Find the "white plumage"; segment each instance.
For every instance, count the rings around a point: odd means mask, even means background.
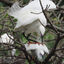
[[[5,43],[14,44],[14,41],[12,39],[14,38],[10,35],[6,35],[8,34],[6,33],[2,35],[1,34],[0,43]]]
[[[42,59],[42,57],[44,54],[45,53],[49,54],[49,51],[45,44],[41,45],[43,44],[37,44],[39,43],[33,44],[27,44],[29,43],[25,44],[26,50],[28,51],[35,50],[35,52],[39,61],[43,60]]]
[[[16,49],[12,49],[11,53],[13,57],[15,55],[16,51]]]
[[[12,7],[8,10],[8,13],[9,15],[14,17],[17,18],[18,21],[17,22],[15,27],[15,29],[20,28],[22,29],[22,32],[24,30],[26,33],[31,33],[36,31],[37,32],[40,33],[41,31],[42,35],[44,35],[45,32],[45,27],[43,27],[47,25],[47,21],[44,14],[39,12],[42,12],[42,10],[40,5],[39,0],[35,0],[31,2],[27,5],[25,7],[22,8],[21,7],[20,8],[18,2],[14,3]],[[25,46],[27,51],[30,51],[30,50],[35,50],[37,57],[39,60],[42,60],[42,55],[44,55],[44,52],[49,53],[49,51],[45,44],[42,45],[42,44],[30,44],[29,46],[28,44],[25,44]],[[53,3],[53,1],[50,0],[41,0],[42,3],[42,6],[43,6],[43,10],[45,10],[48,5],[48,7],[47,10],[50,10],[50,9],[56,9],[56,5]],[[42,23],[44,26],[41,25],[41,23]],[[37,13],[39,13],[38,15]],[[41,21],[39,22],[39,21]],[[40,23],[40,22],[42,22]],[[36,14],[35,13],[36,13]]]
[[[31,33],[37,31],[37,30],[41,32],[43,36],[44,33],[45,32],[45,28],[43,27],[47,25],[47,21],[45,17],[44,14],[39,12],[42,12],[41,6],[40,6],[39,0],[35,0],[29,3],[29,4],[24,7],[23,8],[19,7],[19,3],[17,2],[13,4],[13,6],[8,10],[8,13],[10,16],[13,16],[13,17],[17,18],[18,21],[17,21],[15,28],[16,29],[18,28],[21,27],[21,30],[22,28],[25,28],[26,25],[28,25],[26,30],[24,29],[26,33]],[[41,0],[44,11],[46,9],[47,6],[50,6],[47,8],[48,11],[49,9],[56,9],[56,5],[51,0]],[[40,13],[40,14],[34,14],[34,13]],[[36,25],[34,25],[34,22],[36,22]],[[44,25],[44,26],[41,25],[41,23]],[[31,13],[31,12],[34,12],[34,13]],[[38,28],[37,28],[37,25],[38,25]],[[39,22],[39,21],[41,21]],[[42,22],[40,23],[40,22]],[[38,20],[37,20],[38,19]],[[38,21],[38,22],[37,21]],[[34,26],[34,27],[33,26]],[[34,29],[35,28],[35,29]],[[22,31],[23,31],[23,30]]]
[[[9,35],[6,34],[8,33],[3,33],[5,34],[1,35],[0,39],[0,43],[4,43],[3,44],[5,43],[10,44],[14,44],[13,38],[14,40],[13,36]],[[11,53],[12,53],[12,55],[13,57],[16,51],[16,49],[12,49]],[[12,48],[12,46],[10,47]]]
[[[42,55],[43,57],[44,53],[48,53],[49,55],[49,51],[45,44],[39,44],[41,43],[37,44],[39,43],[33,44],[35,43],[31,44],[27,43],[28,44],[24,44],[27,51],[35,50],[35,52],[37,56],[38,60],[42,61],[40,60],[42,60]],[[14,44],[14,41],[11,39],[14,39],[13,36],[9,35],[8,36],[6,32],[5,34],[1,35],[0,42],[1,43],[2,43]],[[12,52],[12,55],[13,57],[16,51],[16,49],[12,49],[11,54]]]

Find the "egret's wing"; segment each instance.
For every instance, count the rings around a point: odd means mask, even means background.
[[[39,32],[41,31],[44,36],[45,28],[42,26],[42,24],[45,26],[47,25],[47,21],[43,13],[39,14],[38,15],[37,14],[35,15],[35,14],[33,15],[35,17],[34,22],[31,23],[32,23],[27,25],[27,26],[24,27],[28,29],[25,31],[28,34],[28,33]],[[33,17],[31,21],[33,20]],[[41,23],[43,23],[41,24]],[[37,16],[36,15],[37,15]],[[36,19],[36,20],[35,20]],[[40,23],[41,22],[41,23]]]
[[[43,13],[41,14],[34,14],[30,13],[34,11],[36,13],[36,11],[39,12],[41,12],[41,7],[39,1],[40,0],[35,0],[33,1],[24,7],[22,8],[19,7],[18,2],[14,3],[12,7],[9,9],[8,14],[16,18],[18,19],[16,20],[18,20],[15,28],[19,28],[20,26],[24,26],[33,22],[38,19],[40,19],[40,20],[43,24],[45,27],[47,24],[46,19]],[[49,9],[55,8],[55,5],[52,1],[48,0],[41,0],[42,2],[43,8],[45,9],[47,5],[50,5]]]
[[[38,16],[38,18],[43,25],[46,26],[47,24],[47,20],[44,14],[42,13],[41,12]]]
[[[20,26],[24,26],[33,22],[37,19],[37,15],[31,13],[31,10],[33,10],[29,7],[32,7],[28,5],[22,8],[19,7],[18,3],[14,3],[13,5],[8,12],[8,14],[14,17],[18,20],[15,28],[19,28]]]
[[[35,8],[36,9],[33,8],[37,2],[35,1],[34,1],[30,3],[26,6],[22,8],[19,7],[18,2],[14,3],[12,7],[8,10],[8,14],[14,17],[18,20],[16,25],[15,28],[19,28],[20,26],[24,26],[33,22],[38,19],[41,19],[38,17],[43,17],[45,19],[43,14],[33,14],[31,13],[33,9],[35,12],[35,9],[38,10]],[[38,3],[36,6],[38,7]],[[46,23],[45,21],[44,23]],[[39,10],[40,10],[40,9],[39,8]],[[43,21],[44,21],[44,20],[43,19]],[[42,21],[42,23],[43,23],[43,22]]]

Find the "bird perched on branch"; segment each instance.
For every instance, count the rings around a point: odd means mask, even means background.
[[[30,42],[26,44],[25,43],[26,50],[29,51],[34,50],[39,61],[42,61],[42,57],[43,57],[45,53],[49,54],[49,51],[46,45],[44,44],[42,44],[38,42],[34,43],[35,42]]]
[[[49,54],[49,51],[45,44],[42,44],[38,42],[34,43],[36,42],[29,42],[25,44],[24,44],[27,51],[29,51],[34,50],[39,61],[40,60],[41,62],[42,58],[42,57],[44,54],[45,53]],[[5,34],[1,35],[0,39],[0,43],[1,43],[5,44],[4,43],[8,44],[12,44],[13,46],[14,43],[13,38],[14,40],[13,36],[7,34],[7,33],[3,33]],[[12,56],[14,56],[16,51],[17,50],[13,48],[11,52],[12,54]],[[11,45],[11,47],[12,47],[12,46]]]
[[[26,34],[36,32],[39,34],[41,33],[43,36],[45,32],[45,27],[47,24],[47,20],[43,12],[42,11],[39,0],[35,0],[29,3],[29,4],[22,8],[20,7],[18,2],[14,3],[10,9],[9,8],[8,13],[11,17],[12,16],[17,19],[17,23],[16,24],[15,29],[21,29],[22,33],[24,31]],[[28,45],[28,43],[26,44],[25,45],[27,52],[29,50],[33,50],[34,49],[37,55],[37,58],[42,59],[42,55],[44,55],[44,52],[49,53],[49,52],[45,44],[41,45],[43,44],[32,44]],[[45,10],[49,11],[51,9],[56,9],[56,6],[52,0],[41,0],[42,6],[43,6],[43,10],[47,9]]]
[[[27,32],[25,33],[30,33],[35,32],[35,31],[40,33],[41,32],[43,36],[45,32],[45,26],[47,25],[47,21],[44,14],[39,12],[42,12],[41,6],[40,5],[39,0],[35,0],[29,3],[29,4],[22,8],[20,7],[18,2],[14,3],[10,9],[9,8],[8,13],[11,17],[12,16],[18,20],[16,24],[15,29],[20,29],[18,28],[23,29],[21,30]],[[54,9],[56,9],[56,5],[50,0],[41,0],[43,8],[43,10],[45,10],[47,6],[47,10]]]

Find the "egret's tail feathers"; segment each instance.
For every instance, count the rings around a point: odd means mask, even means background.
[[[20,5],[19,7],[19,2],[15,2],[9,10],[8,9],[8,14],[12,16],[15,12],[21,9]]]

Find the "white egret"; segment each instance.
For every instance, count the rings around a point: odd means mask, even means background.
[[[42,36],[44,34],[45,31],[45,28],[43,27],[47,25],[47,21],[44,14],[43,13],[40,13],[42,10],[40,5],[39,0],[35,0],[29,3],[29,4],[22,8],[19,6],[19,3],[17,2],[13,4],[12,7],[8,10],[8,13],[11,16],[15,17],[18,20],[16,24],[15,29],[17,29],[17,28],[19,29],[19,26],[22,29],[27,27],[27,29],[26,30],[24,29],[26,33],[31,33],[31,32],[34,32],[38,30],[39,31],[42,33]],[[49,9],[56,9],[56,5],[51,0],[41,0],[43,8],[45,10],[47,6],[50,6],[47,8],[48,11]],[[39,14],[34,14],[34,13],[39,13]],[[41,25],[41,23],[44,25],[45,25],[43,26]],[[31,13],[31,12],[34,12],[34,13]],[[36,23],[34,24],[34,22]],[[37,19],[39,19],[37,20]],[[41,21],[39,22],[39,21]],[[42,22],[40,23],[40,22]],[[25,27],[25,26],[27,26]],[[29,29],[31,29],[29,30]],[[36,29],[38,29],[36,30]],[[38,27],[37,26],[38,26]],[[23,30],[22,31],[23,31]]]
[[[37,43],[31,43],[29,44],[28,42],[26,45],[25,43],[26,50],[29,51],[34,50],[39,61],[42,61],[42,56],[44,56],[44,52],[45,53],[49,54],[49,51],[46,45],[45,44]]]
[[[24,8],[20,8],[17,1],[15,4],[13,4],[13,6],[10,8],[8,14],[14,17],[17,18],[18,21],[17,21],[17,24],[16,24],[15,29],[16,29],[20,27],[21,29],[23,29],[23,28],[28,28],[26,30],[24,29],[25,31],[30,32],[30,33],[36,30],[34,28],[36,28],[36,29],[40,29],[40,26],[43,26],[40,24],[41,23],[36,21],[38,19],[38,21],[41,21],[43,25],[45,26],[47,25],[47,21],[43,13],[40,14],[33,14],[33,13],[31,13],[33,10],[32,7],[30,6],[31,3],[24,7]],[[33,25],[34,24],[34,20],[36,23],[35,23],[36,25]],[[34,29],[33,31],[31,31],[32,29]],[[28,30],[30,29],[30,31],[27,31]],[[37,28],[38,25],[38,28]],[[31,25],[31,24],[33,24]],[[25,26],[26,26],[26,27]],[[34,26],[34,27],[33,26]],[[31,28],[30,28],[31,27]],[[33,27],[33,28],[32,27]],[[31,29],[32,28],[32,29]],[[43,29],[42,29],[43,30]],[[23,31],[23,30],[22,30]],[[42,34],[43,34],[43,33]]]
[[[24,44],[27,51],[29,51],[34,50],[39,61],[40,60],[41,62],[42,58],[42,57],[44,54],[45,53],[49,54],[49,51],[46,45],[45,44],[30,42],[32,43],[28,43]],[[6,32],[5,34],[1,35],[0,39],[0,43],[1,43],[5,44],[3,43],[12,44],[13,46],[14,42],[13,39],[12,41],[13,37],[14,36],[9,35],[8,36]],[[16,51],[16,49],[12,49],[11,54],[12,52],[12,56],[14,56]]]
[[[18,20],[16,24],[15,29],[19,29],[19,28],[22,29],[21,31],[25,31],[26,33],[32,33],[32,32],[35,32],[35,31],[39,33],[41,32],[43,36],[45,32],[45,27],[43,27],[47,25],[47,20],[45,16],[43,13],[39,13],[42,12],[42,9],[41,8],[39,0],[35,0],[29,3],[29,4],[22,8],[20,7],[19,6],[18,2],[14,3],[13,6],[8,10],[8,13],[10,16],[12,16]],[[25,44],[26,50],[31,50],[31,48],[34,48],[36,50],[36,54],[37,54],[38,58],[42,59],[41,55],[44,55],[44,52],[49,53],[49,51],[48,51],[47,47],[45,45],[42,45],[40,44],[39,46],[38,44],[30,44],[29,46],[28,43],[27,44]],[[52,0],[41,0],[42,3],[42,6],[43,6],[43,10],[45,10],[48,5],[47,11],[49,11],[50,9],[56,9],[56,6]],[[40,22],[42,22],[40,23]],[[41,24],[41,23],[43,23]],[[44,24],[42,25],[42,24]],[[40,54],[42,54],[40,55]],[[41,49],[41,50],[40,50]]]

